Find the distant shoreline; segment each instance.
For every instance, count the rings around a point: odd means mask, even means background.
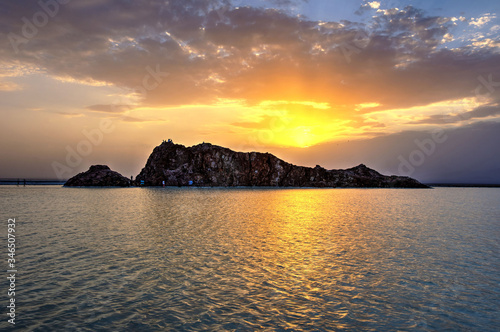
[[[27,186],[46,185],[63,186],[67,180],[50,180],[28,179],[19,179],[19,181],[16,179],[0,179],[0,186],[22,186],[26,185]],[[473,184],[451,183],[424,183],[431,187],[437,187],[472,188],[500,188],[500,184]],[[24,180],[26,182],[24,185]]]
[[[469,184],[451,183],[424,183],[427,185],[433,187],[465,187],[469,188],[471,187],[488,188],[500,188],[500,184]]]
[[[18,186],[31,185],[29,186],[38,185],[63,185],[67,181],[63,180],[50,180],[28,179],[0,179],[0,185],[11,185],[15,186],[20,185]]]

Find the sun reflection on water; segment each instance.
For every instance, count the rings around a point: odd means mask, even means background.
[[[441,198],[443,191],[339,189],[234,189],[166,188],[48,190],[41,188],[28,189],[16,198],[34,206],[32,215],[20,219],[37,221],[23,224],[24,251],[22,257],[27,280],[37,280],[23,286],[27,297],[37,299],[51,297],[58,310],[53,313],[39,301],[25,301],[25,322],[40,322],[59,330],[68,329],[61,322],[69,316],[93,330],[172,330],[395,330],[461,328],[466,320],[480,331],[492,319],[488,314],[498,289],[498,274],[490,260],[496,261],[498,257],[489,257],[496,242],[492,236],[497,228],[498,198],[490,192],[475,199],[482,208],[471,219],[463,205],[484,191],[447,191],[448,199]],[[50,201],[56,201],[67,209],[54,211]],[[58,266],[62,275],[54,275],[52,266]],[[481,294],[481,301],[471,294]]]

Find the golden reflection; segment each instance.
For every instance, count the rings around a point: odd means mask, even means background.
[[[321,224],[323,223],[324,213],[323,209],[327,204],[329,197],[321,194],[321,190],[311,190],[321,195],[311,195],[310,190],[284,190],[279,192],[273,200],[268,201],[267,215],[264,219],[268,220],[269,230],[267,239],[268,253],[273,257],[269,257],[276,266],[281,266],[284,272],[288,274],[293,278],[301,278],[301,274],[307,274],[313,271],[317,262],[322,256],[317,254],[321,249],[321,236],[318,236],[321,230]]]
[[[371,260],[369,250],[365,250],[366,241],[358,235],[366,230],[360,229],[360,220],[370,218],[371,205],[356,206],[356,215],[352,213],[354,204],[360,201],[359,195],[366,194],[361,190],[309,189],[281,189],[283,190],[258,191],[254,193],[253,197],[265,196],[265,200],[255,203],[254,199],[247,201],[256,204],[253,208],[245,207],[247,211],[252,210],[254,214],[244,219],[247,235],[233,239],[242,250],[249,251],[247,239],[252,238],[252,250],[248,253],[250,261],[258,261],[266,276],[273,276],[268,282],[281,292],[290,296],[300,294],[309,300],[319,296],[322,290],[335,284],[342,284],[346,289],[364,277],[363,272],[350,267],[362,264]],[[325,275],[335,275],[333,279],[324,279]]]
[[[362,234],[369,234],[366,228],[367,223],[359,220],[370,220],[371,202],[358,196],[366,194],[363,190],[353,189],[199,189],[148,189],[144,190],[145,210],[140,213],[145,215],[148,232],[154,243],[159,256],[175,253],[182,247],[182,256],[170,258],[169,264],[185,264],[180,259],[188,259],[197,262],[207,258],[206,265],[214,269],[226,270],[230,266],[239,270],[245,281],[247,288],[255,287],[256,281],[268,283],[276,296],[300,296],[307,300],[320,297],[325,288],[340,284],[345,290],[364,277],[363,272],[352,267],[370,263],[372,250],[366,250],[369,242]],[[368,202],[362,206],[359,202]]]

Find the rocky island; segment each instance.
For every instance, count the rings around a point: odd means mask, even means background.
[[[169,140],[156,147],[148,159],[145,166],[136,178],[135,184],[147,186],[190,186],[213,187],[256,186],[281,187],[361,187],[384,188],[430,188],[410,177],[398,176],[385,176],[362,164],[346,170],[328,170],[319,166],[313,168],[293,165],[284,161],[269,153],[247,152],[236,152],[226,148],[206,143],[190,147],[176,144]]]
[[[64,185],[68,187],[91,186],[106,187],[114,186],[115,187],[126,187],[130,186],[130,179],[124,177],[117,172],[111,170],[108,166],[104,165],[92,165],[87,172],[80,173],[73,177],[68,180]]]
[[[430,188],[412,178],[403,176],[385,176],[362,164],[355,167],[343,170],[328,170],[319,166],[313,168],[294,165],[284,161],[269,153],[249,152],[236,152],[227,148],[205,143],[189,147],[174,143],[169,140],[156,147],[148,158],[145,166],[133,182],[105,165],[92,165],[88,171],[78,174],[67,181],[64,186],[71,187],[79,186],[120,187],[127,187],[131,185],[144,186],[186,186],[209,187],[234,187],[238,186],[253,187],[317,187],[346,188],[350,187],[359,188]]]

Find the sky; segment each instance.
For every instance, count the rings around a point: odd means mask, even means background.
[[[382,173],[411,176],[423,182],[500,183],[500,1],[453,1],[251,0],[143,0],[66,0],[14,1],[0,0],[0,178],[24,178],[67,179],[95,164],[105,164],[126,176],[137,175],[155,146],[167,139],[188,146],[208,142],[238,151],[270,152],[291,163],[313,167],[317,164],[329,169],[352,167],[362,163]]]

